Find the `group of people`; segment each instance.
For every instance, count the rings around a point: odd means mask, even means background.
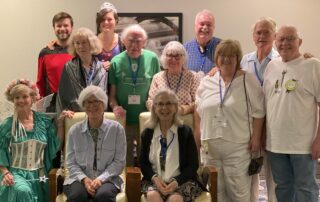
[[[52,23],[57,40],[49,43],[39,54],[37,83],[22,79],[14,80],[6,90],[6,98],[15,105],[13,116],[7,118],[0,124],[0,168],[1,174],[0,201],[48,201],[48,171],[54,166],[52,162],[64,141],[63,126],[65,116],[71,118],[75,112],[85,111],[86,119],[72,126],[68,133],[66,164],[69,174],[63,183],[67,201],[87,201],[92,198],[96,201],[114,201],[123,184],[119,176],[125,167],[135,165],[133,152],[138,144],[139,163],[143,175],[142,190],[148,201],[193,201],[206,189],[197,174],[201,157],[205,166],[215,166],[218,171],[218,201],[254,202],[258,200],[259,175],[248,176],[248,169],[251,159],[256,155],[263,154],[269,201],[317,201],[319,192],[315,177],[316,166],[320,153],[320,137],[318,104],[320,100],[320,61],[310,56],[302,56],[299,50],[302,40],[295,26],[283,26],[277,31],[275,22],[270,18],[261,18],[253,26],[253,40],[258,50],[243,56],[239,41],[230,39],[222,40],[214,36],[215,20],[213,14],[207,10],[200,11],[195,18],[195,38],[184,45],[176,41],[169,42],[164,48],[159,61],[156,54],[144,48],[148,38],[146,31],[139,25],[128,25],[119,36],[114,30],[118,20],[117,10],[110,2],[104,2],[96,16],[97,34],[86,28],[80,28],[72,33],[73,19],[68,13],[60,12],[53,17]],[[32,104],[41,97],[54,93],[49,110],[57,112],[58,118],[54,122],[44,114],[32,110]],[[151,117],[140,137],[139,130],[139,114],[147,110],[151,111]],[[118,123],[104,118],[104,111],[113,111],[116,117],[126,119],[125,129]],[[182,123],[180,115],[194,114],[194,130]],[[273,48],[274,41],[277,51]]]

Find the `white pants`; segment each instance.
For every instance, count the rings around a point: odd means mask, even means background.
[[[206,145],[206,150],[203,151],[204,163],[205,166],[211,165],[215,166],[218,172],[218,202],[250,202],[251,178],[248,174],[248,168],[250,161],[250,154],[248,148],[248,143],[235,143],[223,140],[224,139],[214,139],[202,141],[202,145]]]
[[[276,196],[275,193],[275,184],[272,176],[271,169],[270,165],[267,160],[267,156],[265,152],[263,152],[262,155],[264,156],[264,160],[263,165],[264,169],[268,195],[268,202],[277,202]],[[259,183],[260,179],[258,174],[252,176],[251,193],[251,202],[256,202],[258,201],[259,193]]]

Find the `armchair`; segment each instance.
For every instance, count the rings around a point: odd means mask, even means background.
[[[204,184],[207,184],[209,188],[209,192],[203,192],[196,200],[196,202],[217,202],[217,170],[213,167],[203,167],[201,166],[198,171],[199,175],[203,180]],[[141,181],[142,175],[140,169],[136,167],[127,167],[127,179],[126,186],[131,186],[126,188],[126,191],[129,202],[144,202],[146,201],[145,197],[141,193]],[[139,119],[140,134],[144,130],[146,121],[150,118],[150,112],[144,112],[140,114]],[[187,125],[193,129],[193,114],[189,114],[181,117],[186,125]]]
[[[63,168],[57,169],[52,169],[49,174],[50,197],[50,202],[62,202],[66,201],[66,197],[62,190],[64,178],[67,174],[66,166],[64,165]],[[64,158],[66,155],[66,147],[68,139],[67,137],[69,128],[76,123],[84,119],[86,115],[85,114],[84,112],[78,112],[76,113],[75,113],[72,119],[66,118],[65,121],[65,135],[64,152],[63,150]],[[114,114],[109,112],[105,112],[104,114],[105,118],[117,121],[123,126],[125,127],[125,119],[116,119]],[[118,202],[127,202],[127,198],[125,192],[125,191],[118,193],[116,200]],[[124,182],[126,181],[125,178],[125,168],[121,176]],[[64,163],[65,164],[66,160]]]

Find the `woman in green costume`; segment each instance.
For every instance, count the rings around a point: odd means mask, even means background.
[[[52,160],[55,156],[60,144],[63,135],[57,135],[55,126],[50,117],[42,113],[36,112],[31,109],[32,104],[36,101],[39,96],[38,88],[28,80],[20,79],[12,82],[5,91],[6,98],[14,104],[14,114],[3,121],[0,125],[0,177],[1,181],[0,190],[0,201],[15,202],[48,202],[49,200],[47,176],[52,164]],[[62,126],[63,122],[63,118],[59,118],[58,125]],[[59,134],[62,134],[62,127],[59,127]]]

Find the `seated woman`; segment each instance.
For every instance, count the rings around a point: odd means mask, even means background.
[[[85,111],[87,118],[81,122],[77,123],[71,127],[68,133],[68,138],[66,159],[66,163],[69,174],[64,183],[64,191],[67,196],[67,202],[87,202],[91,197],[96,202],[115,202],[117,193],[121,190],[123,182],[119,175],[121,174],[125,166],[126,142],[124,128],[117,122],[110,120],[104,119],[104,111],[108,104],[108,98],[104,91],[99,87],[91,85],[87,87],[80,93],[78,103]]]
[[[59,113],[63,110],[69,110],[77,112],[81,111],[81,107],[78,105],[77,100],[80,93],[86,86],[93,85],[101,87],[107,95],[108,74],[104,68],[102,62],[99,61],[96,55],[100,53],[102,49],[102,46],[100,41],[94,33],[90,30],[86,28],[80,28],[73,33],[69,40],[68,45],[68,49],[69,53],[75,56],[72,60],[65,64],[60,80],[56,104],[56,112]]]
[[[14,114],[3,121],[0,125],[0,168],[1,174],[0,197],[0,201],[21,202],[45,202],[49,201],[49,186],[47,180],[48,173],[52,165],[52,161],[55,157],[62,139],[62,135],[57,136],[56,129],[50,117],[44,114],[36,112],[31,109],[32,105],[40,96],[36,85],[25,79],[19,79],[10,83],[5,92],[6,98],[14,104]],[[64,134],[60,132],[64,129],[60,128],[58,134]],[[59,119],[59,122],[63,122],[63,119]]]
[[[240,63],[242,56],[242,52],[239,42],[234,40],[225,40],[220,42],[216,49],[214,58],[219,71],[212,77],[207,76],[203,78],[197,91],[196,104],[196,116],[195,133],[202,135],[196,135],[196,139],[201,139],[201,143],[204,153],[203,157],[205,166],[212,165],[216,167],[218,171],[218,199],[222,201],[250,201],[251,178],[248,174],[248,169],[251,157],[251,152],[256,152],[260,150],[261,133],[265,114],[264,105],[264,96],[260,84],[253,74],[247,73],[240,69]]]
[[[184,115],[189,113],[193,113],[194,109],[195,95],[197,88],[199,84],[199,79],[186,67],[187,63],[187,54],[185,49],[183,45],[179,42],[175,41],[170,41],[165,47],[163,51],[160,59],[163,66],[164,70],[154,75],[149,92],[149,96],[147,102],[147,109],[151,110],[153,96],[155,95],[158,89],[166,88],[174,91],[177,96],[179,100],[179,104],[178,111],[180,115]]]
[[[202,184],[198,181],[197,170],[199,166],[198,155],[197,150],[192,131],[188,126],[182,124],[178,116],[178,99],[174,92],[166,89],[157,92],[153,99],[153,104],[151,110],[151,117],[147,125],[141,136],[141,151],[140,158],[141,170],[143,175],[142,188],[142,192],[146,195],[147,201],[151,202],[162,201],[172,202],[193,201],[205,189]]]

